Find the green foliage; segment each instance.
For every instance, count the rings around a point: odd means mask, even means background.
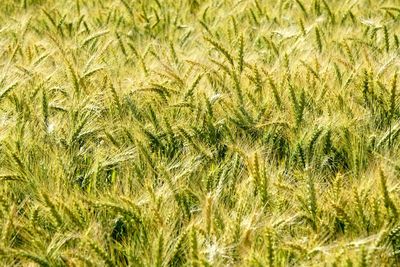
[[[400,118],[398,83],[400,48],[400,9],[398,1],[281,0],[224,0],[125,0],[115,1],[74,0],[1,0],[0,8],[0,266],[362,266],[398,266],[400,261],[399,188]]]

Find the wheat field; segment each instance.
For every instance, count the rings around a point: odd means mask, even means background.
[[[394,0],[76,0],[0,0],[0,266],[358,266],[400,266],[400,82],[398,76],[400,65],[400,1]]]

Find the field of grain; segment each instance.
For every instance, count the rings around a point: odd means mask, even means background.
[[[368,266],[400,266],[400,80],[400,1],[394,0],[85,0],[0,0],[0,266]]]

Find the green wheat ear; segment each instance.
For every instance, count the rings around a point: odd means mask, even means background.
[[[282,108],[282,101],[280,95],[278,91],[278,88],[276,84],[272,78],[270,74],[266,73],[269,85],[271,89],[276,103],[279,108]]]
[[[394,43],[396,47],[396,49],[399,49],[400,45],[399,37],[395,34],[393,34]]]
[[[10,209],[10,211],[8,215],[8,217],[5,224],[4,223],[4,227],[2,230],[1,236],[1,240],[3,244],[6,244],[10,236],[11,230],[12,230],[14,217],[17,210],[17,209],[16,205],[13,205]]]
[[[310,174],[307,181],[307,206],[311,216],[312,222],[312,226],[315,231],[317,228],[317,209],[318,209],[316,192],[315,187],[314,179]]]
[[[162,233],[160,233],[158,240],[158,244],[156,252],[156,261],[155,266],[160,267],[161,267],[163,262],[164,246],[164,238]]]
[[[106,266],[114,266],[114,264],[112,260],[108,254],[99,246],[95,243],[92,241],[88,240],[84,242],[90,247],[90,248],[99,258],[103,260]]]
[[[384,37],[385,45],[385,49],[387,53],[388,53],[390,49],[390,45],[389,32],[387,26],[384,26],[383,29]]]
[[[322,2],[331,20],[332,24],[335,24],[335,16],[332,11],[327,2],[325,1],[327,0],[322,0]]]
[[[387,186],[387,179],[382,170],[381,168],[379,172],[380,178],[381,189],[383,200],[384,205],[390,217],[394,218],[392,219],[397,219],[398,217],[398,211],[396,206],[389,194],[389,192]]]
[[[323,46],[321,36],[321,31],[317,26],[315,29],[315,35],[316,45],[318,49],[319,53],[321,53],[323,48]]]
[[[187,253],[186,252],[187,250],[185,245],[187,241],[187,235],[186,231],[183,231],[178,237],[171,253],[171,259],[169,263],[175,266],[180,265],[178,264],[183,264],[184,261],[185,263],[185,257]]]
[[[300,27],[301,31],[304,37],[305,36],[306,36],[307,33],[305,27],[304,22],[301,18],[298,23]]]
[[[42,104],[43,120],[46,133],[49,125],[49,107],[47,95],[45,91],[43,91],[42,100]]]
[[[194,266],[198,266],[199,254],[198,248],[198,244],[197,235],[195,229],[192,229],[190,233],[190,247],[191,265]]]
[[[273,239],[270,233],[268,233],[266,239],[267,237],[267,258],[268,266],[271,267],[276,266],[275,261],[275,251],[274,246]]]
[[[350,61],[354,66],[355,62],[351,49],[350,48],[350,47],[347,42],[343,42],[342,45],[344,48],[347,56]]]
[[[240,35],[239,40],[238,57],[238,61],[237,66],[238,64],[239,72],[241,73],[243,72],[244,64],[244,40],[243,35]]]
[[[366,250],[364,246],[362,247],[361,248],[361,252],[359,266],[362,267],[366,267],[370,266],[369,261],[369,257],[368,253],[369,254]]]
[[[46,259],[42,257],[29,252],[24,251],[20,250],[21,251],[15,251],[14,254],[17,257],[19,257],[27,259],[44,267],[50,267],[51,265]]]
[[[356,203],[358,216],[360,217],[361,221],[361,223],[366,230],[368,232],[369,232],[370,222],[369,222],[366,214],[365,213],[364,206],[360,198],[360,196],[356,189],[354,189],[354,193],[355,203]]]
[[[18,86],[18,82],[16,82],[8,86],[0,92],[0,102],[16,87]]]
[[[209,236],[210,235],[212,224],[212,204],[213,200],[211,195],[208,195],[206,199],[205,208],[205,212],[206,228],[206,232]]]
[[[50,211],[50,212],[56,223],[58,227],[62,226],[63,222],[62,216],[60,214],[53,202],[53,201],[50,200],[49,196],[45,193],[42,194],[45,204],[49,207]]]
[[[225,57],[231,65],[234,65],[234,61],[233,57],[227,49],[223,47],[220,43],[210,38],[206,37],[203,38],[208,42],[218,51],[225,56]]]
[[[295,1],[300,8],[303,13],[305,18],[309,17],[308,16],[308,13],[303,3],[299,0],[295,0]]]

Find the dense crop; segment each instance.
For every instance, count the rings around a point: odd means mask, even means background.
[[[0,266],[244,266],[395,266],[400,264],[400,82],[397,74],[400,66],[400,6],[398,0],[117,0],[0,0]]]

